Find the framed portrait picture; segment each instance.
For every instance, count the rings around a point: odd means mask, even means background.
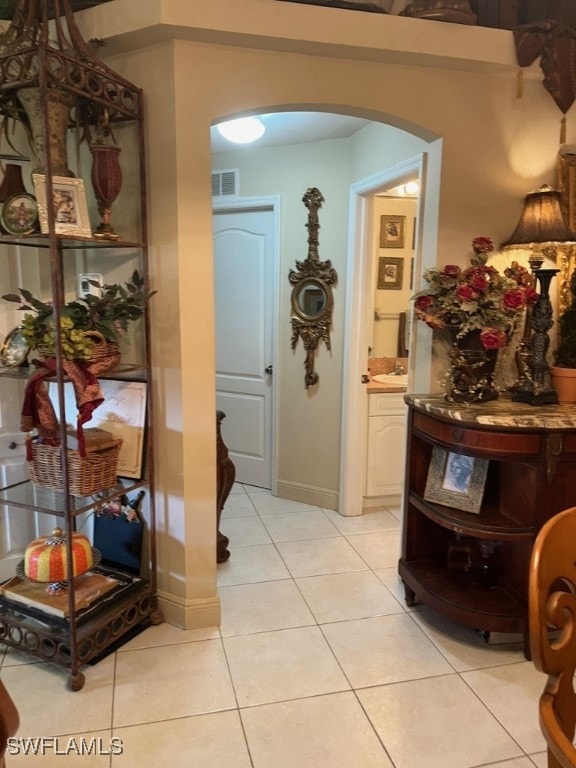
[[[78,178],[52,176],[52,202],[54,213],[56,234],[78,237],[91,237],[92,233],[88,215],[84,181]],[[48,217],[46,183],[46,176],[41,174],[33,174],[33,181],[37,199],[40,224],[40,231],[44,234],[48,233]]]
[[[406,226],[406,216],[382,215],[380,218],[380,248],[405,248]]]
[[[446,451],[436,446],[434,446],[428,473],[424,496],[427,500],[475,514],[479,514],[482,502],[489,461],[453,452]]]
[[[404,259],[397,257],[379,257],[378,268],[377,289],[382,290],[401,290],[403,281]]]
[[[2,227],[7,234],[18,235],[27,235],[38,231],[38,222],[39,214],[36,199],[32,195],[25,193],[21,193],[10,196],[3,204],[0,216],[0,220]]]
[[[147,389],[146,383],[103,379],[99,381],[105,401],[94,412],[91,420],[85,424],[85,428],[98,427],[112,433],[114,437],[122,438],[123,442],[120,450],[118,464],[118,476],[140,480],[144,474],[143,458],[144,454]],[[73,387],[71,383],[65,383],[65,419],[68,426],[75,429],[77,408]],[[57,387],[55,383],[49,383],[49,395],[58,419],[59,415]]]

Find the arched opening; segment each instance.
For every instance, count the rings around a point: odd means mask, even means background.
[[[358,383],[366,366],[367,325],[374,312],[368,250],[374,245],[366,230],[373,211],[373,197],[389,186],[417,176],[422,184],[421,221],[416,267],[431,257],[421,247],[426,230],[436,228],[440,142],[427,130],[390,116],[358,108],[344,112],[334,105],[283,105],[267,111],[249,110],[222,118],[228,119],[257,114],[268,129],[260,141],[237,148],[224,144],[213,128],[213,174],[230,174],[235,185],[233,193],[214,199],[214,211],[231,212],[267,206],[275,195],[283,224],[278,239],[275,296],[273,378],[267,382],[273,393],[272,492],[287,498],[339,510],[343,514],[359,514],[362,510],[362,459],[366,434]],[[321,346],[316,356],[321,380],[316,390],[304,391],[301,349],[290,350],[287,270],[306,255],[306,213],[300,198],[309,186],[319,186],[327,202],[320,212],[320,259],[330,259],[337,267],[339,280],[335,293],[335,313],[330,352]],[[230,422],[226,423],[232,459],[237,453],[234,430]],[[232,407],[230,393],[223,390],[221,408]],[[302,465],[289,454],[309,453]],[[238,416],[239,431],[246,438],[245,420]],[[434,154],[431,169],[421,158]],[[255,394],[243,396],[253,408]],[[411,263],[404,270],[405,280],[410,280]],[[230,301],[221,301],[220,305],[233,309]],[[314,424],[312,434],[304,426]],[[257,436],[248,448],[253,452]],[[338,211],[331,216],[329,206]]]

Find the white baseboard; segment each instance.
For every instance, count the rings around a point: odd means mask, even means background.
[[[363,509],[370,509],[376,507],[388,506],[397,507],[401,505],[402,498],[402,494],[391,494],[387,495],[370,497],[363,497]]]
[[[158,607],[162,612],[166,623],[186,630],[220,626],[221,620],[221,608],[219,596],[194,600],[185,600],[159,591],[158,596]]]
[[[339,492],[298,483],[287,481],[278,480],[276,487],[276,495],[279,497],[327,509],[337,510],[339,501]]]

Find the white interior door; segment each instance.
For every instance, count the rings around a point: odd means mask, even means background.
[[[227,415],[222,425],[223,438],[236,469],[236,481],[268,489],[272,487],[273,449],[273,394],[274,338],[276,295],[276,215],[272,205],[255,210],[226,208],[214,211],[215,324],[216,328],[216,385],[217,407]]]

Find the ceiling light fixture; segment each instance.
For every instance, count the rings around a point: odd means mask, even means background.
[[[234,143],[245,144],[253,142],[261,138],[265,131],[265,126],[257,117],[247,117],[232,120],[221,123],[216,126],[220,134],[229,141]]]
[[[418,181],[408,181],[404,186],[404,193],[408,196],[417,196],[419,192],[419,185]]]

